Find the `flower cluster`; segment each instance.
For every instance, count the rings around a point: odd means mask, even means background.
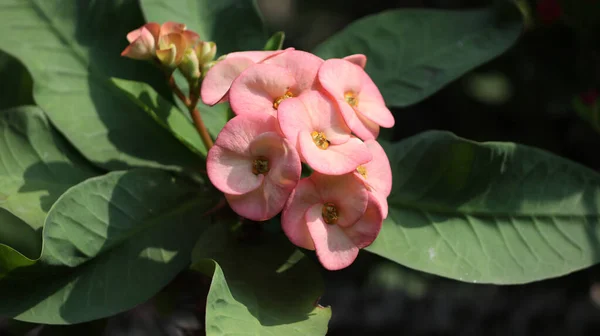
[[[187,30],[184,24],[172,22],[167,22],[160,25],[154,22],[150,22],[128,34],[127,39],[130,44],[120,55],[138,60],[151,60],[155,61],[165,68],[172,71],[177,67],[188,80],[195,80],[199,79],[202,73],[207,71],[216,53],[216,46],[214,42],[209,42],[201,41],[199,35],[191,30]]]
[[[241,216],[257,221],[270,219],[282,211],[282,228],[293,244],[306,249],[315,250],[320,261],[325,268],[335,270],[349,266],[356,258],[359,250],[372,243],[379,233],[383,220],[387,215],[387,197],[391,190],[391,169],[386,154],[376,140],[380,127],[393,127],[394,119],[375,84],[363,69],[366,63],[365,55],[354,55],[341,59],[324,60],[312,54],[291,48],[286,50],[237,52],[226,55],[209,70],[201,86],[201,99],[210,106],[228,100],[236,116],[227,123],[207,155],[207,171],[211,182],[224,193],[231,208]],[[301,179],[302,162],[312,170],[311,176]]]

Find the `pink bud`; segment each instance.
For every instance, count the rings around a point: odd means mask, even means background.
[[[156,44],[159,34],[160,26],[156,23],[151,22],[127,34],[127,40],[131,43],[121,54],[121,56],[139,60],[147,60],[151,59],[155,56]]]
[[[296,151],[278,132],[278,126],[275,118],[267,114],[259,115],[241,115],[233,118],[225,126],[217,138],[215,144],[210,150],[207,157],[207,170],[209,178],[215,187],[224,193],[227,200],[232,209],[241,216],[257,221],[263,221],[271,218],[281,211],[288,197],[300,178],[301,168],[300,160]]]
[[[332,98],[336,100],[338,107],[345,121],[354,134],[364,140],[374,139],[378,136],[380,126],[388,128],[393,126],[395,122],[393,116],[387,107],[381,94],[375,84],[364,70],[359,66],[346,60],[338,59],[329,59],[323,64],[319,70],[318,77],[323,88]]]
[[[336,175],[346,174],[355,170],[359,165],[367,163],[373,158],[366,145],[360,140],[350,136],[350,131],[337,111],[335,105],[321,93],[317,91],[308,91],[296,98],[291,98],[282,102],[278,110],[278,120],[282,131],[291,144],[297,148],[302,158],[312,169],[323,174]]]
[[[336,176],[331,176],[314,173],[308,178],[302,179],[292,193],[282,213],[282,227],[285,233],[292,243],[306,249],[315,250],[322,265],[328,270],[337,270],[347,267],[356,259],[359,250],[371,244],[377,236],[381,228],[382,220],[378,202],[374,198],[370,197],[363,184],[352,174]]]

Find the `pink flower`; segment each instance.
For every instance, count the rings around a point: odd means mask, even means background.
[[[201,99],[206,104],[212,106],[218,103],[228,101],[228,93],[233,82],[243,71],[253,64],[258,63],[268,58],[282,53],[293,48],[276,51],[256,51],[236,52],[226,55],[225,58],[215,64],[208,72],[202,83],[201,92]]]
[[[278,125],[275,118],[266,114],[260,115],[244,115],[235,117],[227,123],[217,138],[215,144],[210,150],[207,157],[207,170],[209,178],[215,187],[224,193],[227,200],[233,210],[241,216],[257,221],[262,221],[273,217],[281,211],[289,195],[297,184],[300,177],[301,167],[300,160],[296,151],[278,132]]]
[[[232,84],[229,96],[232,110],[237,114],[243,114],[266,113],[276,116],[278,107],[281,102],[288,98],[297,96],[313,88],[319,68],[323,61],[318,57],[303,51],[290,50],[265,60],[260,64],[256,64],[243,71]]]
[[[328,270],[338,270],[349,266],[356,258],[360,249],[370,245],[376,238],[381,228],[382,220],[381,211],[376,200],[369,195],[363,184],[352,174],[337,176],[331,176],[314,173],[308,178],[302,179],[292,193],[282,213],[282,228],[291,242],[300,247],[311,250],[315,250],[320,262]]]
[[[355,170],[359,165],[367,163],[373,158],[366,145],[360,139],[350,136],[350,131],[337,111],[335,105],[318,91],[308,91],[295,98],[284,100],[279,107],[277,115],[282,132],[291,144],[298,149],[301,157],[312,169],[323,174],[336,175],[346,174]]]
[[[386,218],[388,214],[388,207],[387,198],[391,192],[392,184],[392,173],[390,163],[385,152],[379,143],[375,140],[368,140],[363,143],[365,143],[372,155],[372,160],[365,164],[360,165],[355,171],[355,175],[365,182],[365,184],[370,193],[378,202],[381,208],[383,218]]]
[[[150,22],[139,28],[127,34],[127,39],[130,43],[120,55],[123,56],[139,60],[150,60],[156,56],[156,40],[159,35],[160,29],[160,25],[154,22]]]
[[[329,59],[323,64],[319,70],[318,75],[319,80],[323,88],[337,103],[340,111],[344,119],[354,134],[364,140],[374,139],[378,136],[380,126],[388,128],[393,126],[395,122],[391,113],[386,106],[382,96],[375,84],[361,67],[349,61],[340,59]]]

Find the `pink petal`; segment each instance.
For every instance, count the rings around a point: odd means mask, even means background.
[[[257,63],[261,62],[266,59],[294,49],[295,48],[288,48],[284,50],[270,51],[251,51],[235,52],[227,54],[226,59],[232,59],[241,58],[250,59],[253,63]]]
[[[235,195],[239,195],[247,193],[258,188],[262,185],[264,178],[262,174],[256,175],[252,173],[253,165],[253,158],[251,157],[242,155],[215,145],[209,151],[207,157],[207,170],[208,176],[212,184],[218,189],[224,193]]]
[[[353,243],[353,244],[359,248],[364,248],[370,245],[377,237],[382,226],[383,219],[381,210],[377,200],[370,196],[367,208],[363,216],[352,226],[344,229],[346,235]]]
[[[153,37],[153,40],[154,44],[157,40],[159,35],[160,27],[160,25],[156,23],[152,22],[150,22],[139,28],[135,30],[134,30],[127,34],[127,39],[130,43],[137,39],[141,34],[143,28],[144,28],[150,32]]]
[[[262,221],[267,220],[275,216],[283,207],[287,198],[282,198],[279,193],[273,193],[265,191],[266,187],[264,184],[258,188],[248,193],[241,195],[236,195],[224,194],[229,204],[234,211],[241,216],[256,221]]]
[[[363,72],[362,81],[363,79],[361,91],[359,95],[359,102],[356,108],[363,115],[368,119],[383,127],[389,128],[394,126],[395,122],[393,115],[386,106],[383,98],[379,90],[375,84],[367,74]]]
[[[192,48],[199,42],[200,38],[200,36],[195,32],[189,30],[185,30],[182,34],[188,46]]]
[[[326,97],[317,91],[307,91],[298,97],[287,99],[280,104],[278,111],[278,119],[282,130],[288,140],[295,146],[299,132],[304,131],[313,132],[311,131],[323,132],[331,144],[339,144],[347,142],[350,137],[350,131],[342,118],[337,111],[336,106]]]
[[[274,117],[264,114],[262,115],[249,115],[237,116],[233,118],[227,123],[219,134],[215,142],[215,145],[245,156],[250,156],[250,144],[260,134],[268,132],[278,132],[278,126],[277,121]]]
[[[275,132],[266,132],[256,137],[250,144],[250,152],[253,157],[264,157],[268,159],[270,169],[266,176],[265,183],[274,188],[278,188],[285,191],[288,195],[297,184],[300,178],[301,170],[301,166],[300,159],[296,150],[292,147],[290,143]],[[266,193],[270,191],[269,188],[265,188]],[[285,196],[284,201],[287,200],[287,196]]]
[[[356,93],[360,92],[362,83],[362,73],[365,71],[358,66],[348,61],[340,59],[329,59],[323,63],[318,72],[318,77],[321,85],[334,99],[344,101],[344,94],[349,91],[356,92]]]
[[[254,51],[236,52],[228,54],[225,59],[220,61],[209,70],[202,84],[201,93],[201,98],[204,103],[210,106],[229,100],[227,94],[234,80],[247,68],[253,64],[260,62],[267,58],[275,56],[288,50],[293,50],[293,47],[288,49],[275,51]]]
[[[320,67],[324,61],[315,55],[304,51],[294,50],[290,50],[270,58],[263,61],[266,64],[273,64],[281,66],[290,71],[295,80],[297,86],[295,88],[294,95],[298,95],[307,90],[313,88]]]
[[[305,214],[310,207],[321,202],[320,197],[313,182],[310,178],[304,178],[298,182],[297,186],[292,192],[283,210],[281,218],[282,229],[290,241],[297,246],[310,250],[314,250],[315,246],[310,236],[306,223]]]
[[[386,196],[379,192],[373,189],[369,192],[370,197],[374,198],[377,202],[379,206],[381,213],[382,218],[387,218],[389,209],[388,207],[387,196]]]
[[[343,229],[337,225],[330,225],[325,223],[322,216],[322,204],[315,204],[308,209],[305,216],[309,232],[314,244],[317,256],[321,264],[328,270],[337,270],[342,269],[352,264],[358,255],[359,249],[345,233]]]
[[[282,132],[288,141],[291,143],[294,148],[297,148],[297,143],[298,133],[301,131],[312,131],[312,122],[311,117],[300,97],[294,97],[285,100],[280,104],[277,113],[277,118]]]
[[[229,57],[224,60],[220,61],[208,71],[208,72],[202,83],[201,90],[201,98],[204,103],[210,106],[212,106],[226,99],[226,96],[233,82],[243,71],[254,63],[253,61],[247,58],[229,58]]]
[[[367,61],[367,57],[365,55],[361,54],[354,54],[344,57],[343,59],[355,64],[364,69],[366,65]]]
[[[166,21],[168,22],[163,23],[160,28],[160,36],[168,35],[169,34],[176,33],[180,34],[183,33],[186,27],[185,24],[170,21]]]
[[[345,143],[337,145],[331,145],[326,149],[319,148],[314,142],[310,132],[306,131],[302,131],[298,137],[299,147],[302,156],[311,168],[320,173],[330,175],[341,175],[355,171],[358,166],[371,160],[372,156],[367,147],[362,141],[356,138],[351,138]]]
[[[317,91],[309,91],[299,97],[304,103],[306,112],[309,114],[312,121],[313,129],[310,131],[318,131],[324,133],[331,144],[339,144],[347,142],[350,137],[350,130],[342,117],[338,112],[336,103],[332,102],[328,97]]]
[[[357,178],[352,174],[338,175],[339,176],[326,175],[315,172],[309,177],[315,185],[323,203],[331,202],[338,208],[339,218],[337,225],[344,227],[348,227],[352,225],[362,216],[366,209],[368,200],[368,192],[361,180]]]
[[[152,59],[155,55],[155,41],[154,36],[145,26],[129,34],[128,35],[128,40],[132,33],[136,32],[137,38],[133,40],[129,46],[121,53],[121,56],[129,57],[129,58],[141,60],[147,60]]]
[[[370,186],[385,196],[387,196],[391,193],[392,185],[392,174],[390,162],[384,150],[378,142],[374,140],[366,140],[365,144],[373,156],[373,160],[364,165],[367,170],[367,181]]]
[[[232,110],[237,114],[268,114],[276,116],[276,110],[273,105],[276,99],[283,96],[296,85],[294,78],[289,71],[279,66],[268,64],[256,64],[243,71],[233,83],[229,95],[230,102]]]
[[[337,101],[339,110],[346,124],[355,135],[363,140],[367,140],[376,139],[380,130],[380,126],[362,116],[362,114],[358,113],[350,106],[346,102],[342,100]]]

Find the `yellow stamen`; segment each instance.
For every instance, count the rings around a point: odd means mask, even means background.
[[[350,106],[355,107],[358,105],[359,101],[358,97],[356,93],[352,91],[348,91],[344,93],[344,96],[345,100]]]
[[[264,174],[268,173],[270,168],[269,167],[269,162],[267,158],[263,157],[259,157],[253,161],[253,166],[252,171],[255,175]]]
[[[365,166],[361,165],[356,168],[356,171],[366,179],[367,177],[367,170]]]
[[[281,102],[286,99],[293,97],[293,95],[288,89],[284,95],[279,97],[274,100],[273,104],[273,108],[277,110]]]
[[[324,220],[326,224],[336,224],[339,218],[338,212],[336,206],[332,203],[325,203],[322,209],[322,215]]]
[[[323,150],[327,149],[329,147],[330,143],[327,139],[325,134],[322,132],[314,131],[310,133],[313,140],[313,141],[317,146],[319,148]]]

